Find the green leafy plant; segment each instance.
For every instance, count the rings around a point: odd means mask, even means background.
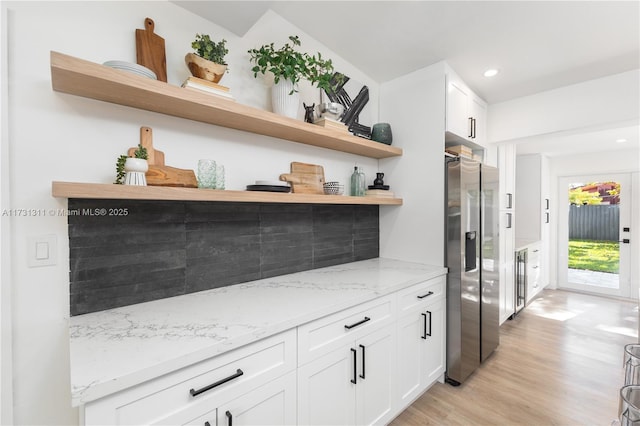
[[[116,177],[115,184],[123,184],[125,176],[124,166],[126,161],[129,156],[127,155],[121,155],[117,158],[116,165]],[[143,159],[148,160],[148,154],[147,149],[140,144],[139,143],[137,148],[134,152],[134,158]]]
[[[288,36],[291,43],[285,43],[283,47],[276,49],[273,43],[264,45],[257,49],[250,49],[248,52],[251,56],[249,61],[255,64],[252,70],[256,78],[259,72],[264,75],[268,71],[274,75],[274,82],[277,83],[282,79],[291,81],[295,87],[291,93],[297,91],[296,86],[299,81],[303,79],[307,80],[321,89],[329,90],[331,87],[331,80],[334,69],[331,59],[323,59],[320,53],[316,55],[300,52],[295,47],[302,45],[298,36]]]
[[[211,40],[209,35],[196,34],[196,38],[191,45],[197,55],[203,58],[222,65],[227,65],[224,59],[225,55],[229,52],[226,46],[226,40],[224,39],[218,42],[215,42]]]

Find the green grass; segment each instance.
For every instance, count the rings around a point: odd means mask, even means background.
[[[618,273],[619,269],[619,242],[603,241],[575,240],[569,240],[569,268],[614,273]]]

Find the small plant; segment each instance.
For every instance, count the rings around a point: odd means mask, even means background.
[[[127,155],[120,155],[117,160],[116,165],[116,177],[115,184],[123,184],[125,176],[124,166],[126,161],[129,156]],[[134,158],[143,159],[148,160],[148,154],[147,149],[140,144],[139,143],[137,148],[134,152]]]
[[[228,54],[228,50],[225,46],[227,41],[223,39],[217,43],[211,40],[209,35],[196,34],[196,38],[191,45],[197,55],[203,58],[222,65],[227,65],[224,59],[225,55]]]
[[[297,51],[295,47],[302,45],[298,36],[288,36],[292,44],[287,43],[282,47],[278,49],[274,48],[274,43],[262,46],[258,49],[252,49],[247,52],[251,55],[250,61],[256,65],[252,68],[255,78],[258,73],[264,74],[268,71],[274,75],[274,82],[277,83],[282,79],[291,81],[294,85],[294,90],[290,93],[297,91],[296,86],[301,79],[307,80],[321,89],[328,90],[331,88],[331,80],[334,68],[331,59],[323,59],[320,53],[316,55],[311,55]]]

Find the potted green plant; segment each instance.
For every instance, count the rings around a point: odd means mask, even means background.
[[[330,87],[334,69],[331,59],[323,59],[319,51],[316,56],[296,50],[301,44],[298,36],[289,36],[290,43],[288,42],[278,49],[275,48],[274,43],[264,45],[259,48],[249,50],[250,62],[254,63],[252,70],[256,79],[259,72],[263,75],[270,71],[274,78],[274,85],[272,91],[272,104],[274,112],[291,117],[297,117],[299,105],[299,99],[297,95],[298,84],[302,79],[307,80],[318,88],[328,90]]]
[[[211,40],[210,36],[205,34],[196,34],[196,38],[191,45],[196,53],[188,53],[185,57],[185,62],[193,76],[216,83],[220,81],[225,72],[227,72],[227,64],[224,58],[228,51],[225,38],[217,42]]]
[[[146,179],[145,174],[148,169],[148,156],[147,149],[140,144],[134,152],[134,156],[130,157],[127,155],[120,155],[117,160],[116,165],[116,179],[115,184],[139,185],[146,186]]]

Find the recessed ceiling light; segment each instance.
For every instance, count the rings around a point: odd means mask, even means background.
[[[621,138],[622,139],[617,139],[616,142],[619,143],[623,143],[627,142],[627,139]]]
[[[498,74],[499,72],[499,70],[497,69],[489,69],[485,71],[484,74],[485,77],[492,77]]]

